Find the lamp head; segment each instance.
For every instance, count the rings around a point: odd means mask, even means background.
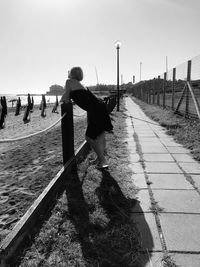
[[[120,48],[122,44],[118,39],[115,43],[115,45],[116,49],[120,49]]]

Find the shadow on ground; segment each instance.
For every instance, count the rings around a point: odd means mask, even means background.
[[[141,235],[134,221],[133,209],[137,204],[137,210],[140,209],[140,222],[145,233],[145,240],[148,240],[148,251],[151,251],[153,247],[153,241],[151,233],[140,206],[137,200],[133,199],[127,199],[124,195],[115,179],[112,176],[107,170],[102,170],[102,179],[100,184],[96,191],[100,204],[106,213],[109,220],[108,224],[104,227],[99,224],[91,224],[89,217],[89,208],[84,198],[81,182],[76,171],[73,172],[73,183],[67,186],[66,195],[67,195],[70,218],[76,229],[81,246],[84,259],[85,259],[87,267],[91,266],[110,267],[117,267],[121,266],[126,267],[132,266],[137,267],[145,267],[149,261],[152,254],[142,247]]]

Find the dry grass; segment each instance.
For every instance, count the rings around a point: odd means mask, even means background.
[[[104,266],[124,266],[145,266],[140,264],[141,260],[140,256],[141,246],[140,235],[132,218],[131,209],[135,206],[136,202],[135,197],[137,190],[133,184],[132,173],[127,166],[128,158],[127,143],[123,141],[126,136],[124,107],[121,107],[121,112],[113,112],[112,116],[114,127],[114,134],[107,134],[107,152],[109,156],[109,169],[102,171],[98,170],[90,163],[94,156],[93,152],[90,152],[86,159],[78,166],[78,173],[74,170],[68,184],[65,192],[58,201],[48,220],[45,221],[39,233],[35,238],[31,245],[24,252],[23,256],[19,261],[21,267],[30,266],[68,266],[72,267],[79,266],[93,267]],[[143,255],[143,263],[148,261]]]
[[[168,131],[167,132],[168,134],[173,136],[176,141],[181,144],[185,147],[190,150],[193,156],[196,160],[200,161],[200,124],[199,120],[193,119],[187,119],[174,113],[173,111],[168,109],[164,109],[158,106],[154,105],[150,105],[143,102],[135,98],[134,97],[134,101],[142,108],[146,115],[150,117],[154,120],[158,122],[161,126],[166,127]]]

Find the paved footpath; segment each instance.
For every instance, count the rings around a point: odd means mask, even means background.
[[[127,141],[130,155],[129,165],[133,172],[133,180],[139,191],[137,195],[140,203],[133,211],[133,218],[136,222],[141,234],[143,248],[149,258],[144,265],[146,267],[159,267],[163,265],[162,259],[163,255],[167,255],[174,260],[177,266],[184,267],[200,267],[200,164],[192,158],[190,151],[174,141],[172,137],[166,134],[165,128],[160,126],[146,116],[141,109],[130,97],[126,97],[125,102],[128,116],[126,120],[128,135]]]

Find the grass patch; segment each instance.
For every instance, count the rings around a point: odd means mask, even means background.
[[[190,150],[195,160],[200,161],[200,124],[199,120],[193,119],[192,118],[188,119],[182,116],[175,114],[172,110],[168,109],[164,109],[158,106],[154,105],[150,105],[138,99],[134,98],[134,101],[142,108],[146,115],[153,119],[155,121],[159,123],[159,124],[167,129],[167,134],[172,135],[175,140],[186,148]]]
[[[125,108],[121,102],[121,112],[115,112],[111,115],[114,127],[114,134],[107,134],[107,152],[109,156],[109,169],[101,171],[91,164],[91,160],[95,157],[94,153],[90,152],[86,159],[78,166],[78,171],[74,170],[69,180],[64,194],[59,199],[48,220],[44,222],[39,234],[35,238],[30,247],[25,250],[23,256],[19,260],[20,267],[31,266],[68,266],[73,267],[77,266],[96,267],[144,266],[148,259],[141,255],[142,246],[140,234],[133,219],[131,211],[137,203],[136,197],[137,189],[134,185],[132,177],[132,172],[128,167],[128,156],[127,143],[123,141],[127,134],[125,121],[126,119]]]

